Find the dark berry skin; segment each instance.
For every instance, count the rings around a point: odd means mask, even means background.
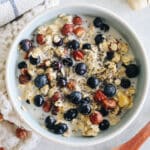
[[[84,104],[89,104],[91,100],[90,99],[89,97],[86,97],[82,99],[80,103],[81,105]]]
[[[126,89],[130,87],[131,85],[131,83],[129,79],[125,78],[121,79],[121,87],[125,88]]]
[[[44,102],[44,97],[41,95],[36,95],[34,98],[34,104],[38,107],[42,106]]]
[[[20,42],[20,47],[23,51],[27,52],[32,48],[32,44],[31,40],[27,39],[25,39]]]
[[[108,32],[110,28],[107,24],[103,23],[100,25],[100,29],[105,32]]]
[[[71,108],[73,109],[69,109],[66,113],[65,111],[64,118],[64,119],[68,121],[72,121],[73,119],[77,117],[78,113],[77,109]]]
[[[67,124],[63,123],[59,123],[55,125],[54,128],[54,133],[57,134],[64,134],[68,129],[68,128]]]
[[[108,129],[110,125],[109,121],[104,119],[99,125],[100,130],[103,130],[101,131],[106,130]]]
[[[27,65],[25,61],[20,61],[22,62],[18,63],[18,69],[28,68],[27,67]]]
[[[87,71],[87,66],[83,63],[78,63],[75,67],[75,72],[79,75],[84,75]]]
[[[58,86],[63,87],[65,87],[67,84],[67,79],[64,77],[59,77],[57,80]]]
[[[36,58],[35,59],[32,55],[31,57],[30,55],[29,60],[32,65],[36,65],[40,63],[40,57],[39,56]]]
[[[26,102],[28,104],[30,104],[30,100],[27,99]]]
[[[62,61],[64,66],[71,67],[73,64],[73,60],[72,59],[68,57],[69,58],[64,58]]]
[[[102,115],[103,116],[105,117],[105,115],[106,117],[109,113],[110,112],[103,107],[101,107],[100,112]]]
[[[99,27],[100,27],[103,22],[101,18],[100,17],[96,17],[93,22],[94,26],[98,28]]]
[[[91,112],[91,108],[90,104],[87,104],[83,103],[85,104],[80,104],[78,109],[81,114],[85,115],[89,115]]]
[[[48,116],[47,118],[46,116],[45,123],[46,127],[51,130],[52,129],[53,129],[56,122],[56,119],[54,117],[50,116]]]
[[[51,67],[55,70],[60,71],[62,67],[62,63],[59,61],[53,61],[51,65]]]
[[[104,94],[109,97],[111,97],[115,95],[116,93],[116,87],[112,84],[106,84],[104,88]]]
[[[46,75],[39,75],[35,78],[34,82],[35,86],[39,88],[41,88],[48,83],[48,80]]]
[[[133,78],[137,76],[138,76],[138,75],[140,71],[139,72],[139,67],[135,64],[131,64],[127,66],[126,67],[126,74],[129,78]]]
[[[91,49],[91,44],[87,43],[85,43],[84,45],[83,43],[82,49]]]
[[[82,94],[78,91],[73,91],[68,97],[71,102],[75,104],[79,104],[82,98]]]
[[[104,40],[104,38],[102,34],[98,34],[97,36],[96,34],[95,41],[95,42],[97,45],[103,42]]]
[[[107,59],[108,60],[112,60],[114,56],[114,52],[112,51],[111,51],[107,52],[106,60]]]
[[[71,40],[73,41],[69,41],[68,45],[67,43],[68,48],[75,50],[79,49],[80,45],[80,43],[76,40]]]
[[[58,37],[55,36],[53,40],[53,41],[54,46],[58,46],[56,47],[61,46],[63,45],[63,39],[61,37],[57,36]],[[56,38],[57,38],[57,39],[56,40]]]
[[[90,77],[89,79],[88,77],[87,84],[87,85],[93,89],[97,87],[98,86],[100,82],[99,81],[96,77]]]

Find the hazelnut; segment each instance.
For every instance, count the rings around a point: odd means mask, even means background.
[[[26,139],[28,135],[28,131],[26,131],[26,130],[21,128],[17,128],[16,131],[16,136],[20,139],[22,140]]]

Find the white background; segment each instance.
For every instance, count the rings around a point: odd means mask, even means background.
[[[105,7],[111,10],[120,16],[129,23],[136,32],[138,35],[140,40],[142,41],[148,56],[150,57],[150,8],[147,8],[139,11],[135,11],[131,10],[127,3],[127,0],[61,0],[60,4],[62,5],[66,5],[70,3],[87,3],[96,4],[100,6]],[[147,123],[150,119],[150,100],[149,95],[142,111],[135,121],[129,126],[130,127],[118,136],[108,142],[90,147],[86,147],[86,149],[87,150],[110,150],[115,146],[124,142],[131,138],[139,129],[143,127],[145,123]],[[42,138],[37,147],[36,150],[84,150],[85,148],[76,148],[65,146],[60,144],[56,144],[46,139]],[[150,148],[150,138],[141,148],[141,150],[149,150]]]

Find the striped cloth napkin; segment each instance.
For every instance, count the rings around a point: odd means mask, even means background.
[[[0,26],[1,26],[13,20],[22,14],[34,7],[38,5],[43,3],[46,0],[0,0]]]
[[[23,14],[27,11],[36,6],[39,4],[41,4],[46,0],[0,0],[0,26],[4,25],[9,22],[13,20],[19,16]],[[129,5],[134,9],[141,9],[149,5],[150,5],[150,0],[128,0]]]

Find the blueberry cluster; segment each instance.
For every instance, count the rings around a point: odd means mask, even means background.
[[[56,134],[63,134],[68,130],[68,126],[64,123],[56,123],[56,119],[52,116],[48,116],[45,120],[45,124],[48,129]]]

